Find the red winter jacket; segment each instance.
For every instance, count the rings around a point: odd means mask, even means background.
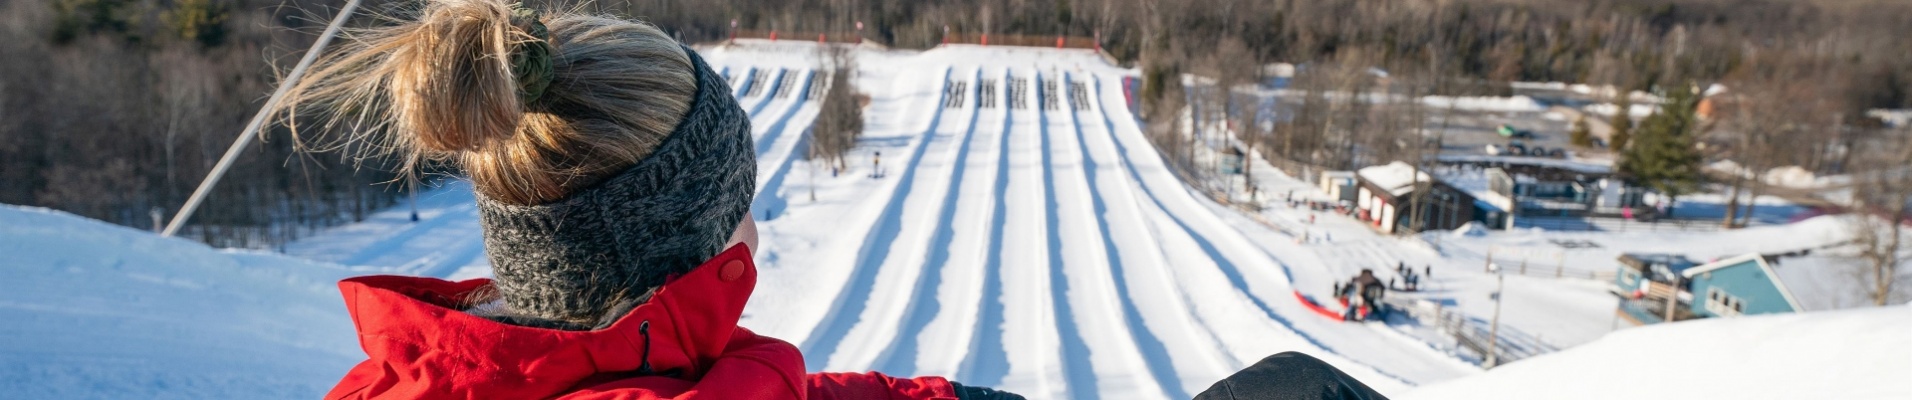
[[[486,278],[456,282],[420,277],[371,276],[348,279],[339,284],[363,347],[370,359],[359,364],[325,397],[329,399],[395,398],[444,399],[919,399],[956,399],[953,386],[943,378],[896,379],[877,373],[805,373],[801,353],[788,342],[755,334],[736,325],[758,277],[747,248],[740,244],[661,287],[647,303],[637,307],[607,328],[593,331],[566,331],[513,326],[460,312],[467,294],[491,284]]]

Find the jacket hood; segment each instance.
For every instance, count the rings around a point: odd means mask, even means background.
[[[607,381],[653,375],[697,382],[707,373],[737,335],[755,336],[736,325],[758,278],[748,247],[736,245],[687,273],[659,287],[647,303],[635,307],[608,327],[587,331],[568,331],[509,325],[465,313],[474,292],[490,287],[490,279],[457,281],[401,276],[369,276],[343,280],[339,285],[369,360],[356,367],[327,398],[354,397],[369,391],[406,397],[519,398],[547,397]],[[802,387],[801,359],[794,369],[777,375],[792,388]]]

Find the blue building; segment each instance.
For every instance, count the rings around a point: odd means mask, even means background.
[[[1655,324],[1670,319],[1675,321],[1696,318],[1686,303],[1690,298],[1685,289],[1688,282],[1681,273],[1700,265],[1683,256],[1675,254],[1659,254],[1627,253],[1619,256],[1620,265],[1609,285],[1609,291],[1621,299],[1616,314],[1636,325]]]
[[[1637,324],[1651,324],[1666,321],[1670,316],[1673,321],[1697,318],[1714,318],[1838,309],[1866,304],[1862,281],[1852,278],[1861,266],[1849,258],[1806,255],[1766,255],[1754,253],[1722,259],[1697,266],[1678,267],[1680,258],[1661,258],[1665,263],[1646,263],[1650,272],[1630,277],[1628,273],[1640,270],[1624,266],[1613,284],[1614,292],[1622,297],[1618,314]]]
[[[1685,271],[1683,275],[1690,280],[1688,291],[1694,295],[1690,307],[1696,315],[1707,318],[1756,314],[1785,313],[1803,310],[1768,263],[1765,257],[1755,254],[1749,254],[1712,263]]]

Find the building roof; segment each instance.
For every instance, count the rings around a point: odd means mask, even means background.
[[[1361,179],[1387,191],[1391,195],[1397,197],[1412,192],[1418,182],[1433,182],[1432,178],[1424,171],[1417,173],[1412,165],[1398,161],[1386,165],[1374,166],[1360,169],[1357,173]]]
[[[1700,264],[1693,261],[1680,254],[1660,253],[1624,253],[1620,256],[1622,262],[1634,267],[1644,268],[1650,265],[1665,265],[1672,273],[1681,273]]]
[[[1707,272],[1751,261],[1757,261],[1757,266],[1765,271],[1795,310],[1808,311],[1818,311],[1849,308],[1866,304],[1868,290],[1861,278],[1863,266],[1850,257],[1827,255],[1810,255],[1791,257],[1768,256],[1752,253],[1720,260],[1685,270],[1681,275],[1691,278]]]

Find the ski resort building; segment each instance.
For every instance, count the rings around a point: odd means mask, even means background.
[[[1614,292],[1622,297],[1619,315],[1638,325],[1698,318],[1713,318],[1840,309],[1865,304],[1862,282],[1852,277],[1855,265],[1846,258],[1812,255],[1808,252],[1783,254],[1745,254],[1695,266],[1680,256],[1662,255],[1622,255],[1622,269],[1613,284]]]
[[[1447,230],[1457,228],[1468,222],[1476,220],[1476,199],[1464,191],[1438,180],[1408,164],[1398,161],[1391,164],[1364,168],[1356,172],[1358,184],[1356,200],[1357,217],[1385,233],[1406,231]],[[1420,223],[1414,222],[1418,202]],[[1425,189],[1425,193],[1414,193]]]

